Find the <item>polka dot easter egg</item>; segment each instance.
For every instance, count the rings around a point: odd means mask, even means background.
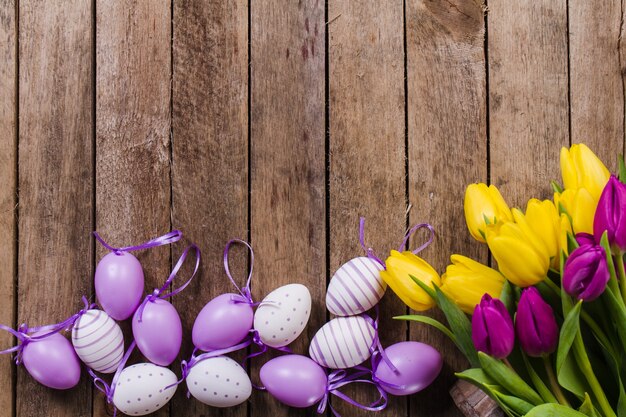
[[[348,316],[360,314],[370,309],[376,305],[384,295],[386,288],[386,284],[382,279],[379,272],[384,269],[383,265],[374,260],[367,257],[357,257],[343,264],[335,273],[331,279],[327,292],[326,299],[326,304],[329,311],[336,316]]]
[[[127,415],[134,416],[140,416],[152,413],[163,407],[173,396],[176,391],[177,376],[167,368],[148,363],[140,363],[126,368],[120,373],[113,396],[113,403],[118,410]]]
[[[252,385],[250,379],[244,369],[235,361],[228,357],[220,356],[203,360],[197,363],[192,367],[186,380],[187,387],[192,396],[202,403],[215,407],[230,407],[238,405],[244,402],[250,397],[252,390]]]
[[[309,290],[303,284],[289,284],[276,289],[266,296],[255,312],[254,319],[254,327],[258,332],[263,343],[271,347],[282,347],[291,343],[302,333],[308,322],[311,310],[311,296]]]
[[[347,317],[338,317],[333,319],[324,325],[315,335],[311,342],[309,350],[310,357],[316,362],[322,366],[334,369],[339,369],[350,368],[360,364],[366,360],[371,356],[371,348],[374,342],[375,334],[375,329],[367,320],[360,316],[351,316]]]
[[[77,321],[72,330],[72,343],[79,358],[89,367],[96,371],[104,373],[111,373],[115,372],[119,365],[124,354],[124,343],[122,331],[118,324],[104,311],[91,309],[84,313]]]

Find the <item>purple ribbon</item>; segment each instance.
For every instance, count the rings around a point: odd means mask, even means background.
[[[259,347],[260,351],[255,352],[251,353],[244,358],[244,363],[249,359],[259,356],[266,352],[270,348],[281,352],[290,354],[294,352],[287,346],[275,347],[271,347],[265,344],[262,340],[257,330],[253,329],[249,332],[251,332],[251,342]]]
[[[65,330],[69,330],[81,316],[85,314],[89,310],[98,306],[95,304],[90,304],[86,297],[83,295],[82,300],[84,304],[84,308],[63,321],[56,324],[42,326],[30,328],[24,323],[19,326],[17,330],[11,328],[0,324],[0,330],[4,330],[10,333],[19,340],[18,344],[11,348],[1,351],[0,354],[7,354],[17,352],[15,359],[16,366],[22,364],[22,353],[27,344],[34,341],[38,341]],[[31,336],[32,333],[47,332],[37,336]]]
[[[394,365],[385,353],[380,341],[378,328],[379,326],[379,308],[376,304],[375,309],[376,314],[375,319],[364,313],[360,315],[375,329],[374,335],[374,339],[369,349],[373,357],[377,353],[388,366],[394,373],[398,373],[398,369]]]
[[[113,403],[113,398],[116,386],[120,376],[131,354],[136,346],[136,342],[133,341],[126,352],[121,361],[112,380],[111,385],[107,384],[105,380],[97,376],[93,370],[89,368],[88,373],[92,376],[94,385],[97,389],[105,394],[106,401],[109,405]],[[113,417],[117,416],[117,408],[113,404]]]
[[[198,272],[201,259],[201,253],[199,248],[194,244],[192,244],[185,249],[162,287],[154,290],[152,294],[147,295],[137,310],[138,320],[141,324],[143,311],[148,302],[153,302],[157,299],[165,299],[173,296],[184,290],[191,282]],[[190,278],[182,285],[176,289],[166,294],[163,294],[169,287],[185,261],[191,249],[195,250],[196,260],[194,270]]]
[[[339,413],[333,408],[329,401],[331,394],[352,405],[365,410],[372,411],[382,411],[387,405],[387,394],[378,383],[365,378],[370,374],[370,370],[363,370],[359,369],[352,373],[345,370],[336,370],[329,374],[328,381],[325,394],[320,401],[317,411],[318,414],[323,414],[328,405],[334,416],[341,417]],[[380,395],[377,400],[369,404],[363,404],[346,395],[339,391],[340,388],[352,383],[362,383],[374,385]]]
[[[365,244],[364,237],[364,233],[365,217],[360,217],[359,230],[359,241],[361,246],[366,253],[368,258],[372,259],[380,264],[385,268],[385,262],[376,255],[374,250],[370,247]]]
[[[234,286],[245,300],[245,302],[253,306],[258,305],[253,302],[251,292],[251,281],[254,263],[254,253],[250,244],[244,240],[238,239],[231,239],[226,245],[224,251],[223,258],[225,273]],[[230,248],[233,243],[240,243],[244,245],[249,249],[250,255],[250,267],[247,279],[244,288],[239,288],[230,271],[229,264],[229,254]],[[242,301],[234,298],[232,301],[236,303],[241,303]]]
[[[120,255],[124,252],[134,251],[139,250],[151,248],[155,247],[174,243],[180,240],[183,236],[181,231],[177,230],[174,230],[166,234],[158,237],[157,237],[139,245],[129,246],[118,248],[113,247],[103,240],[100,236],[95,230],[93,233],[94,237],[106,248],[117,255]]]

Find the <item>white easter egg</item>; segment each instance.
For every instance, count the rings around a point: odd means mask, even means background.
[[[175,374],[169,369],[149,363],[141,363],[123,369],[120,374],[114,390],[113,401],[116,408],[125,414],[132,416],[140,416],[152,413],[164,406],[173,396],[177,388],[176,384],[177,378]]]
[[[346,317],[338,317],[333,319],[327,323],[316,333],[311,342],[309,350],[309,356],[316,362],[322,366],[334,369],[339,369],[350,368],[360,364],[366,360],[371,356],[371,349],[374,342],[375,334],[375,330],[373,326],[361,316],[350,316]]]
[[[307,325],[311,310],[311,296],[307,287],[301,284],[290,284],[278,288],[267,295],[257,309],[254,316],[254,329],[258,331],[260,337],[263,343],[271,347],[280,347],[288,345],[298,337]]]
[[[249,377],[243,368],[234,360],[225,356],[219,356],[200,361],[192,367],[186,380],[188,389],[192,396],[202,403],[215,407],[230,407],[238,405],[244,402],[250,397],[252,390],[252,385]]]
[[[326,304],[329,311],[336,316],[348,316],[360,314],[370,309],[376,305],[384,295],[386,288],[386,284],[382,279],[379,272],[384,269],[383,265],[374,260],[367,257],[357,257],[343,264],[335,273],[331,279],[327,292],[326,299]]]
[[[90,368],[96,371],[104,373],[112,373],[116,371],[124,355],[124,341],[122,331],[118,324],[104,311],[92,309],[85,312],[76,322],[72,330],[72,343],[79,358]]]

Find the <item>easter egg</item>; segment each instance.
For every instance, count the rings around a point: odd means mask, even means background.
[[[244,402],[250,397],[252,390],[252,384],[246,372],[237,362],[230,358],[225,356],[218,356],[203,360],[195,364],[191,369],[187,377],[186,381],[188,389],[192,396],[202,403],[215,407],[229,407],[238,405]]]
[[[116,371],[121,361],[124,354],[124,341],[122,331],[118,324],[112,319],[104,311],[92,309],[84,313],[76,322],[72,330],[72,343],[79,358],[90,368],[96,371],[104,373],[112,373]]]
[[[277,357],[264,364],[260,370],[260,380],[269,393],[281,402],[292,407],[303,408],[311,406],[319,402],[325,394],[328,381],[324,369],[308,357],[300,355],[291,354]]]
[[[33,340],[27,343],[23,348],[22,357],[23,364],[30,375],[41,384],[50,388],[63,390],[72,388],[77,385],[80,379],[81,370],[79,360],[70,342],[62,334],[55,333],[39,340]],[[31,335],[35,337],[47,333],[44,331]]]
[[[166,300],[156,299],[157,300],[147,302],[141,316],[141,323],[139,320],[139,309],[135,314],[132,321],[132,325],[133,335],[140,351],[149,361],[161,366],[167,366],[171,364],[179,353],[182,341],[182,325],[180,317],[173,305]]]
[[[440,353],[429,345],[419,342],[408,341],[397,343],[386,348],[384,351],[391,363],[398,369],[396,373],[389,367],[385,361],[381,360],[376,369],[374,375],[382,382],[381,387],[390,394],[395,395],[409,395],[420,391],[431,384],[441,371],[443,362]]]
[[[302,332],[307,325],[311,310],[311,298],[309,290],[303,284],[290,284],[278,288],[268,294],[258,307],[254,315],[254,327],[258,332],[263,343],[271,347],[279,347],[286,346],[297,338]]]
[[[144,276],[142,267],[137,258],[131,254],[126,252],[119,254],[112,252],[102,258],[96,267],[95,276],[95,288],[96,294],[99,304],[105,312],[115,320],[124,320],[130,317],[137,308],[141,301],[144,290]]]
[[[163,407],[173,396],[177,388],[176,384],[177,380],[176,375],[169,369],[148,363],[140,363],[123,369],[114,388],[113,403],[118,410],[125,414],[133,416],[140,416],[152,413]]]
[[[339,369],[350,368],[360,364],[366,360],[371,356],[371,348],[373,344],[375,336],[375,330],[373,326],[361,316],[351,316],[347,317],[338,317],[333,319],[320,328],[313,338],[310,345],[309,352],[310,357],[316,362],[322,366],[334,369]]]
[[[329,311],[336,316],[348,316],[360,314],[370,309],[376,305],[384,295],[386,288],[386,283],[381,279],[380,272],[384,268],[381,264],[367,257],[357,257],[343,264],[335,273],[331,279],[327,292],[326,299],[326,304]]]
[[[193,343],[197,349],[207,351],[227,348],[237,344],[243,340],[249,332],[252,327],[254,314],[252,307],[242,295],[228,293],[220,295],[207,303],[198,315],[193,325],[192,336]]]

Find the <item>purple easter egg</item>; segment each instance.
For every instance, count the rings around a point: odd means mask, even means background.
[[[119,321],[127,319],[134,313],[141,301],[144,290],[144,277],[143,270],[140,263],[136,257],[129,253],[125,252],[118,254],[111,252],[102,258],[98,264],[95,273],[95,289],[98,301],[103,310],[112,318]]]
[[[22,356],[23,364],[30,375],[41,384],[50,388],[62,390],[71,388],[77,385],[80,379],[81,370],[79,360],[70,342],[62,335],[57,332],[40,340],[34,340],[27,343],[23,350]],[[45,331],[33,334],[35,336],[47,333]]]
[[[291,354],[274,358],[263,365],[260,370],[260,379],[269,393],[281,402],[291,407],[302,408],[311,406],[319,402],[325,394],[328,380],[324,369],[310,358],[300,355]]]
[[[235,345],[243,340],[249,332],[252,327],[254,313],[251,305],[247,303],[246,299],[240,295],[227,293],[219,296],[208,302],[200,312],[195,320],[192,332],[192,339],[196,348],[206,351],[227,348]],[[236,303],[234,300],[241,301]]]
[[[388,393],[394,395],[409,395],[420,391],[431,384],[439,374],[442,368],[442,358],[439,352],[429,345],[418,342],[408,341],[394,344],[384,349],[385,353],[393,365],[397,368],[398,372],[394,372],[385,361],[381,360],[375,372],[375,376],[382,382],[381,386]],[[391,384],[397,387],[390,386],[386,384]]]
[[[172,304],[167,301],[160,299],[147,302],[142,314],[142,321],[139,323],[139,309],[135,314],[132,321],[132,325],[133,335],[140,351],[149,361],[157,365],[164,366],[170,365],[176,358],[180,350],[182,339],[182,325],[180,317],[177,311]]]

